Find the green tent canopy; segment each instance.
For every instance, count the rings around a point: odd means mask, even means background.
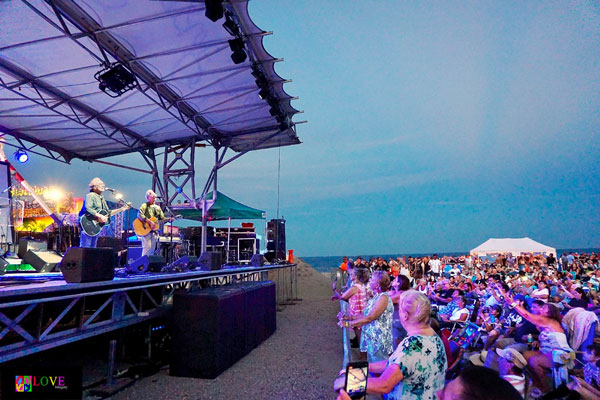
[[[217,192],[216,200],[208,211],[209,221],[236,219],[265,219],[266,215],[265,211],[252,208],[238,202],[218,191]],[[202,221],[202,209],[179,209],[176,213],[181,215],[185,219],[197,220]],[[206,195],[206,199],[212,199],[212,191]],[[201,198],[196,201],[200,202]]]

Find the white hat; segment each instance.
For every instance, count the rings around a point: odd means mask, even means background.
[[[508,347],[504,349],[496,349],[496,353],[501,357],[514,364],[518,368],[523,369],[527,364],[526,360],[521,353],[519,353],[516,349]]]
[[[470,362],[476,366],[484,366],[486,357],[487,357],[487,350],[484,350],[480,353],[474,354],[469,357]]]

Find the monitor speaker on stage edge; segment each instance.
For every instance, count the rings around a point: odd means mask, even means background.
[[[57,254],[53,252],[47,251],[36,251],[29,249],[26,253],[22,261],[25,264],[29,264],[39,272],[53,272],[57,270],[57,265],[61,263],[62,257]]]
[[[162,268],[166,265],[166,261],[164,257],[157,255],[147,255],[138,258],[127,264],[127,271],[131,273],[161,272]]]
[[[60,264],[60,269],[65,279],[69,283],[81,283],[114,280],[114,269],[117,263],[116,256],[112,248],[99,248],[69,247]]]

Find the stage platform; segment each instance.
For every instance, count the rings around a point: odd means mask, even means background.
[[[40,351],[104,333],[165,315],[169,311],[175,291],[247,281],[274,280],[277,285],[278,304],[282,297],[289,297],[293,288],[296,264],[283,263],[259,267],[243,266],[234,266],[219,270],[160,273],[129,274],[123,269],[115,269],[115,280],[86,283],[67,283],[60,273],[9,273],[0,277],[0,363]]]

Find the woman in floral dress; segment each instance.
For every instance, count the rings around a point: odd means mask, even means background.
[[[388,291],[390,284],[390,278],[386,272],[378,270],[374,272],[369,283],[374,296],[369,302],[364,312],[364,316],[360,317],[351,318],[346,322],[346,326],[353,328],[358,327],[362,327],[362,331],[360,341],[360,350],[367,353],[367,361],[372,362],[386,360],[393,351],[392,329],[393,311],[393,304]]]

